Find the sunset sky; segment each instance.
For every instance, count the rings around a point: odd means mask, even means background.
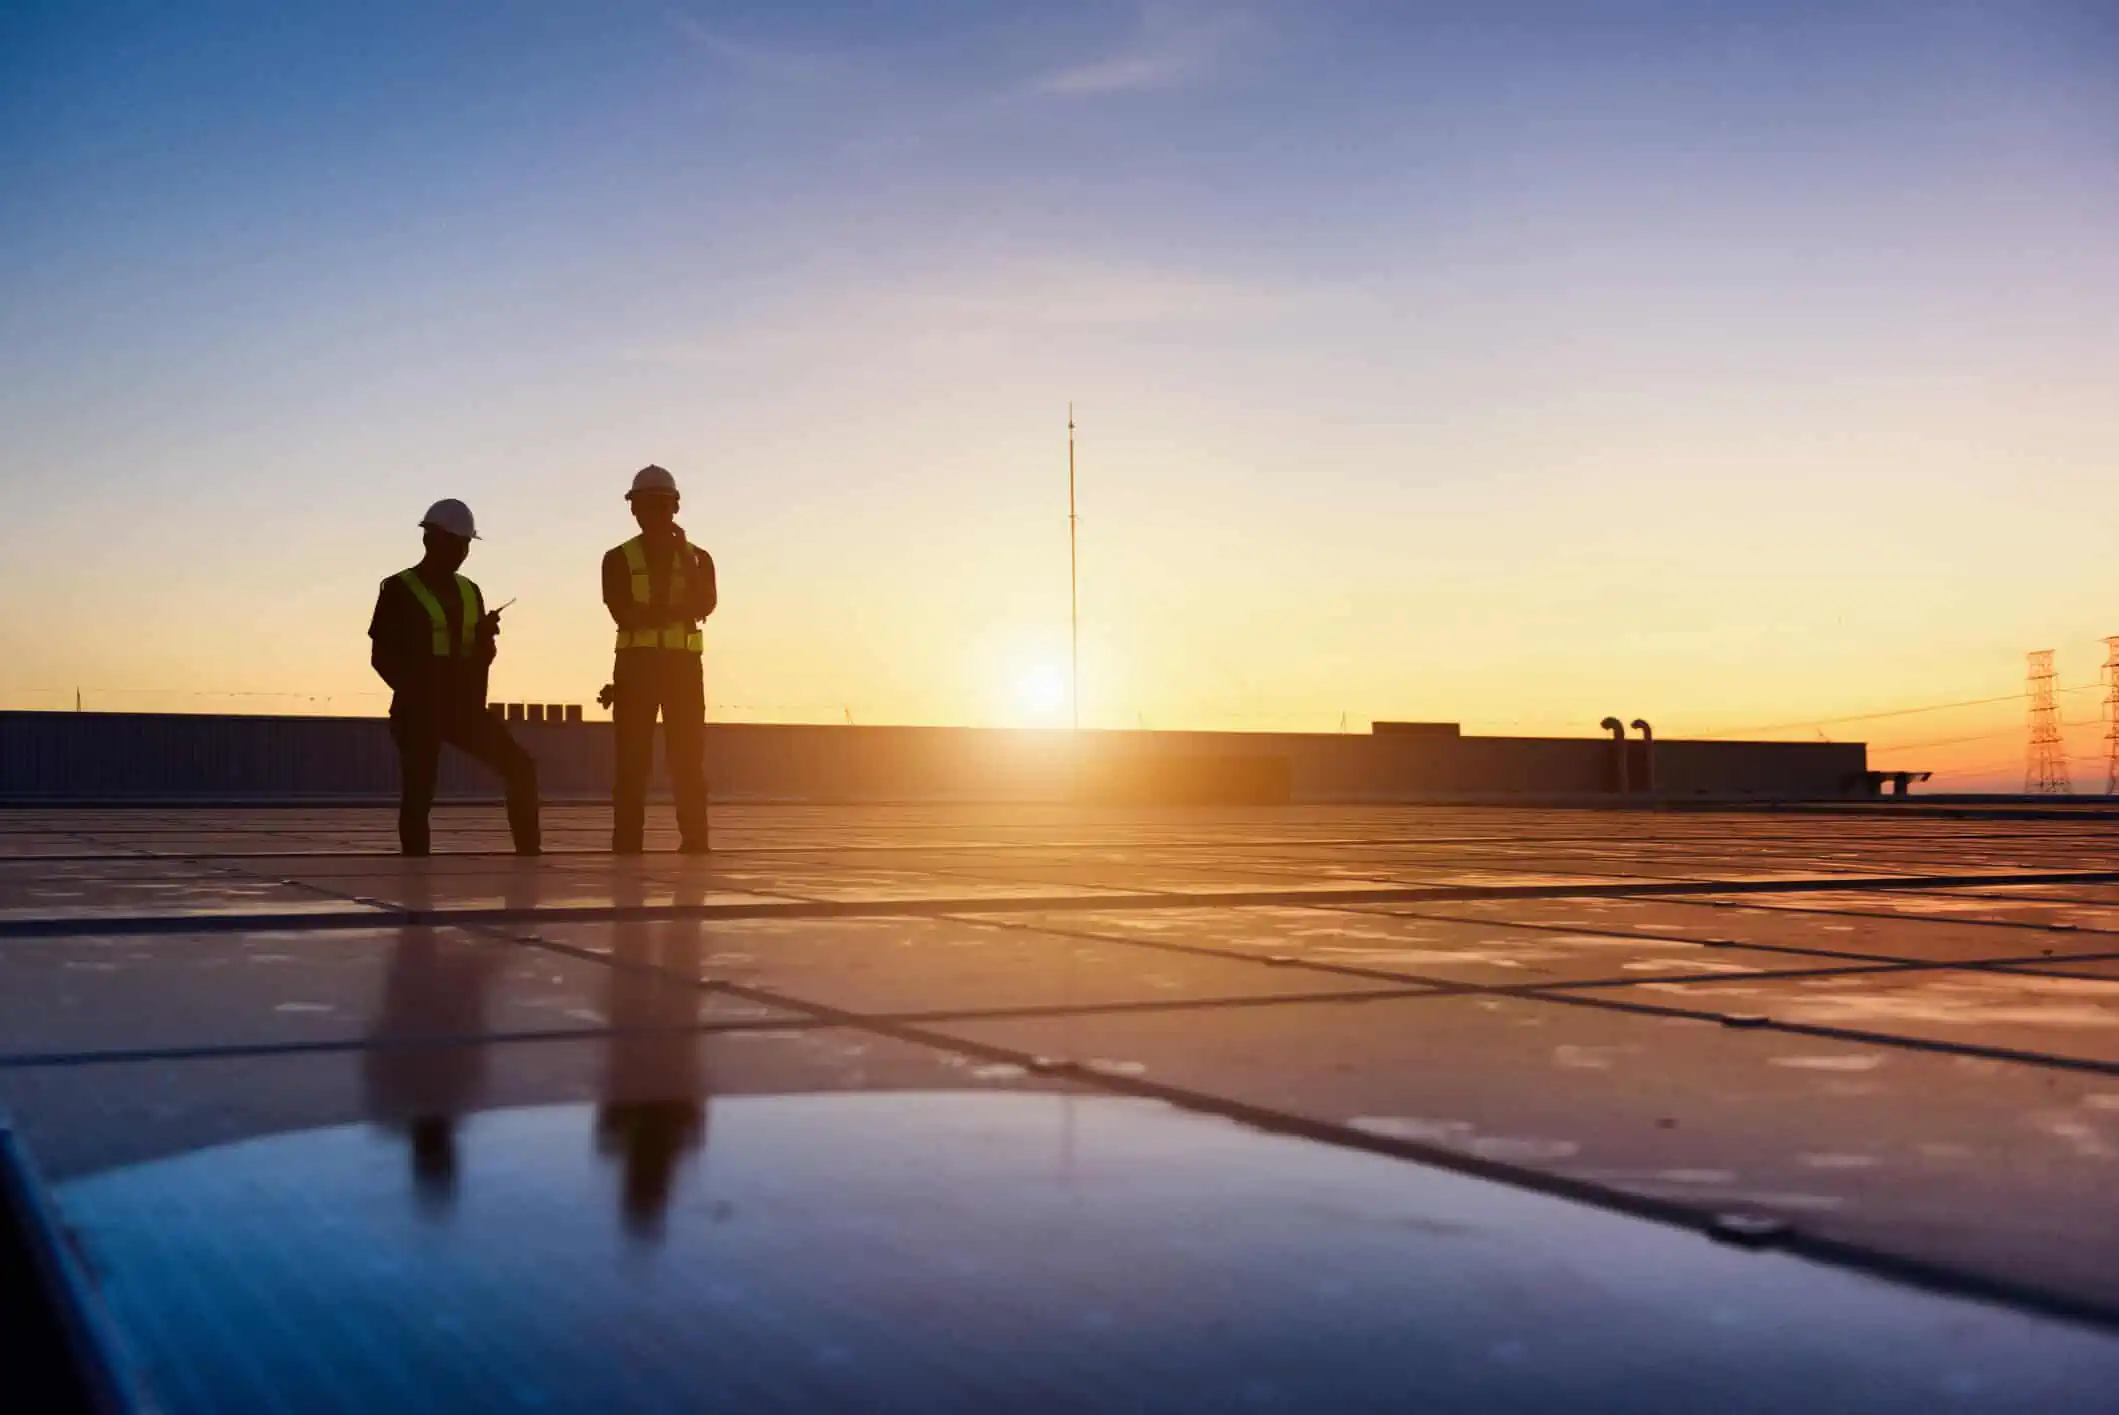
[[[999,723],[1048,717],[1067,651],[1066,405],[1080,418],[1083,719],[1098,726],[1360,729],[1373,717],[1461,720],[1470,731],[1588,733],[1612,711],[1661,731],[1871,740],[1878,764],[1945,768],[1947,784],[2012,786],[2022,773],[2023,653],[2057,648],[2078,784],[2102,789],[2101,641],[2119,622],[2119,9],[2105,0],[1885,3],[846,3],[29,4],[0,16],[0,707],[105,708],[381,712],[363,635],[378,580],[418,558],[418,515],[439,495],[467,499],[486,533],[467,568],[509,612],[495,697],[590,702],[610,670],[598,557],[632,532],[621,493],[644,461],[672,467],[723,582],[707,663],[715,718]]]

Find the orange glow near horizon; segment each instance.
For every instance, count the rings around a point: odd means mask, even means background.
[[[1395,532],[1386,517],[1329,534],[1315,523],[1329,512],[1225,494],[1207,526],[1137,489],[1157,480],[1204,488],[1218,473],[1165,447],[1116,447],[1084,434],[1082,720],[1086,727],[1363,732],[1374,718],[1459,721],[1472,733],[1589,736],[1606,713],[1650,719],[1660,735],[1868,741],[1873,766],[1936,770],[1934,788],[2014,789],[2022,772],[2021,641],[2057,642],[2077,789],[2103,789],[2098,586],[2087,572],[2059,575],[2073,635],[2041,634],[2043,606],[1942,588],[1948,612],[1924,613],[1932,588],[1910,577],[1907,555],[1933,555],[1919,543],[1856,555],[1857,535],[1821,527],[1808,581],[1770,575],[1812,504],[1763,508],[1744,533],[1738,508],[1705,505],[1647,526],[1618,557],[1576,538],[1578,499],[1455,535]],[[918,534],[853,536],[842,519],[756,527],[738,504],[750,474],[693,472],[686,521],[719,562],[724,606],[708,625],[710,714],[715,720],[1062,726],[1068,721],[1064,507],[1049,464],[957,518],[922,510],[903,518]],[[68,607],[68,635],[19,615],[8,628],[0,705],[25,708],[90,710],[380,713],[388,699],[366,667],[365,623],[377,580],[418,551],[401,508],[346,498],[346,527],[281,526],[287,545],[218,557],[139,603],[115,580],[91,574]],[[498,599],[515,595],[491,689],[495,699],[591,703],[609,668],[609,629],[593,581],[597,557],[630,530],[607,478],[567,475],[517,501],[493,486],[474,503],[488,530],[466,569]],[[147,563],[165,553],[129,527],[112,538]],[[243,605],[242,633],[226,632],[229,604]]]

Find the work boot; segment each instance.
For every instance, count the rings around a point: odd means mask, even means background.
[[[712,854],[710,845],[705,839],[695,840],[685,840],[680,843],[679,853],[684,855],[699,856]]]

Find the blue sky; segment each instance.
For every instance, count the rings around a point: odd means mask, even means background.
[[[1066,399],[1083,409],[1086,683],[1093,721],[1258,726],[1437,715],[1499,730],[1585,730],[1608,710],[1702,730],[2010,692],[2026,649],[2059,645],[2064,680],[2093,678],[2098,635],[2119,630],[2099,533],[2112,493],[2118,17],[2107,5],[1398,4],[752,5],[16,5],[0,23],[0,586],[12,605],[73,585],[65,622],[16,613],[0,635],[0,701],[33,706],[78,682],[156,706],[230,693],[371,693],[359,631],[375,581],[414,553],[405,524],[435,495],[465,495],[491,528],[472,567],[500,597],[521,592],[500,686],[512,696],[584,701],[602,679],[594,559],[628,530],[616,492],[650,458],[686,478],[689,523],[724,563],[729,611],[716,628],[717,710],[729,715],[1008,721],[1011,685],[1064,644],[1065,540],[1052,506]],[[1987,741],[1963,757],[2013,754],[2005,711]]]

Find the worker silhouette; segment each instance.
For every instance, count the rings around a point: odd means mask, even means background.
[[[453,1211],[459,1184],[458,1138],[463,1114],[477,1107],[486,1081],[485,999],[505,957],[499,949],[422,926],[401,929],[388,959],[379,1010],[361,1059],[363,1104],[373,1123],[406,1139],[415,1194],[422,1212],[439,1219]]]
[[[623,921],[614,925],[613,952],[606,973],[609,1031],[595,1131],[598,1150],[618,1165],[620,1215],[627,1233],[644,1242],[659,1241],[684,1159],[704,1147],[707,1131],[707,1078],[700,1021],[701,923],[674,918],[663,922]],[[613,902],[621,906],[646,902],[644,885],[636,878],[614,880]],[[675,903],[703,902],[703,888],[679,885]]]
[[[636,474],[627,498],[642,533],[602,557],[602,597],[618,629],[611,699],[615,728],[613,853],[636,854],[643,850],[647,785],[652,763],[654,730],[659,712],[665,728],[665,759],[675,801],[682,851],[698,855],[708,852],[708,809],[704,767],[703,621],[714,612],[718,598],[714,562],[706,552],[692,545],[674,519],[681,503],[675,479],[666,469],[652,464]]]
[[[423,519],[425,553],[419,564],[382,581],[369,629],[372,665],[393,690],[389,721],[399,756],[401,784],[399,835],[403,854],[420,858],[430,853],[429,820],[443,742],[453,744],[498,772],[506,784],[508,821],[517,854],[534,855],[541,849],[536,764],[484,707],[488,669],[497,651],[500,610],[486,611],[478,586],[459,572],[477,535],[471,510],[458,500],[437,500]]]

